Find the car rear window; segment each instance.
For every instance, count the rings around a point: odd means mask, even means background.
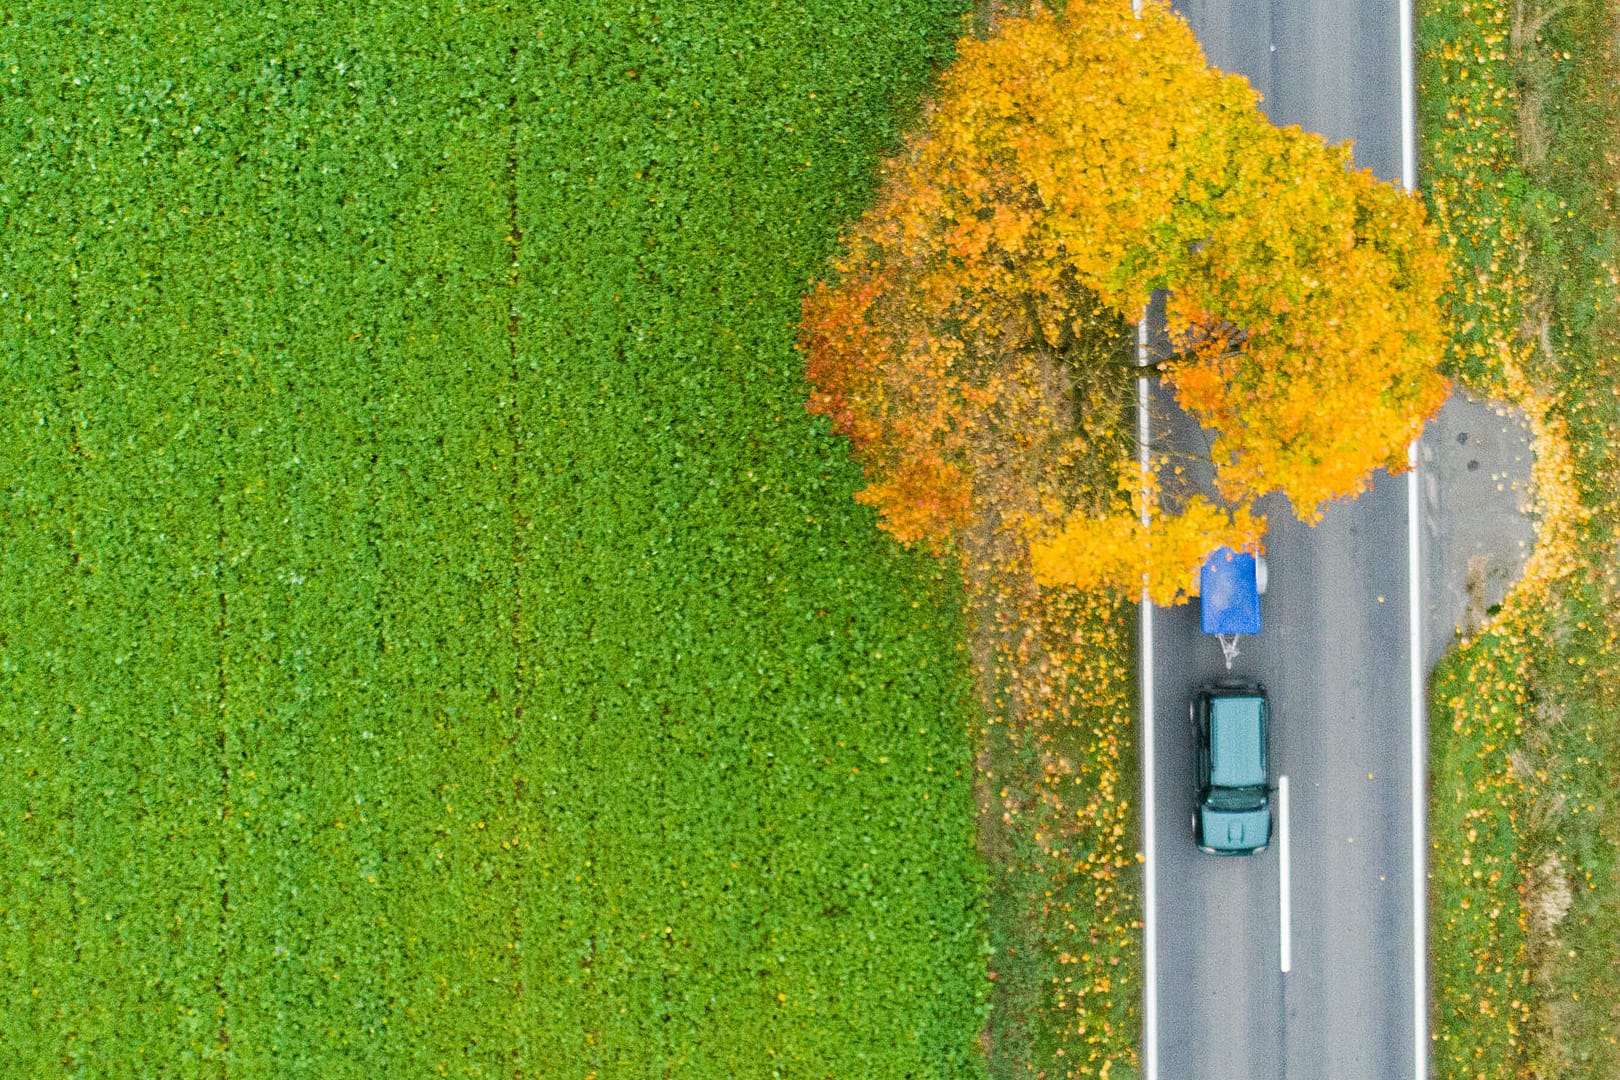
[[[1211,784],[1223,787],[1241,787],[1263,785],[1266,779],[1262,759],[1262,699],[1255,697],[1214,698],[1211,703]]]

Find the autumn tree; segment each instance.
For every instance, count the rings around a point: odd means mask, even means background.
[[[1125,2],[1071,4],[1067,12],[1007,21],[990,39],[963,41],[918,129],[886,166],[877,202],[849,232],[829,279],[806,296],[801,338],[813,409],[849,438],[869,480],[860,497],[899,540],[944,548],[972,529],[1014,529],[1038,578],[1046,585],[1136,587],[1145,571],[1161,603],[1182,596],[1202,555],[1215,545],[1254,546],[1264,526],[1253,501],[1280,491],[1304,521],[1318,520],[1326,503],[1361,492],[1376,467],[1405,468],[1405,448],[1445,398],[1438,305],[1445,267],[1420,203],[1350,165],[1348,149],[1267,121],[1245,80],[1210,69],[1185,22],[1154,0],[1135,18]],[[1128,409],[1134,376],[1127,335],[1154,290],[1167,290],[1168,329],[1176,353],[1155,368],[1180,405],[1210,430],[1217,501],[1194,495],[1168,500],[1137,469]]]

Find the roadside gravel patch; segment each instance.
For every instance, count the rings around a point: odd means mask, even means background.
[[[1454,643],[1476,635],[1521,575],[1536,539],[1531,512],[1531,435],[1523,413],[1502,403],[1457,390],[1443,408],[1421,442],[1424,538],[1427,573],[1426,666],[1431,668]]]

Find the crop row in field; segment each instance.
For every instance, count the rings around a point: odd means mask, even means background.
[[[432,1075],[681,1076],[972,1075],[983,1016],[984,899],[967,781],[971,683],[960,654],[961,590],[875,533],[842,445],[806,416],[792,332],[803,282],[866,193],[873,159],[957,30],[954,4],[902,0],[659,10],[632,4],[448,11],[385,3],[342,13],[276,2],[223,18],[205,5],[75,11],[44,3],[8,9],[1,43],[0,360],[6,367],[0,531],[0,968],[13,992],[0,1024],[0,1055],[20,1075]]]

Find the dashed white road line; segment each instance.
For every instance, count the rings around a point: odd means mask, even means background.
[[[1289,812],[1289,783],[1287,775],[1281,775],[1278,782],[1279,818],[1278,848],[1279,854],[1279,921],[1280,971],[1287,974],[1291,969],[1291,891]]]

